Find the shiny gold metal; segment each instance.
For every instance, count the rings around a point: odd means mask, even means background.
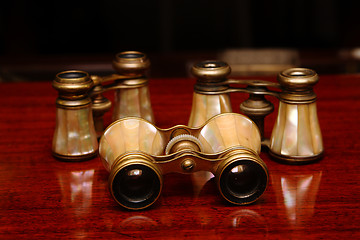
[[[195,64],[191,70],[192,74],[199,79],[201,83],[205,85],[208,83],[220,82],[225,79],[227,78],[231,71],[231,69],[227,63],[220,61],[213,60],[209,60],[207,61],[206,61]]]
[[[313,90],[313,86],[318,82],[318,76],[313,70],[302,68],[294,68],[288,69],[280,73],[278,77],[278,83],[259,80],[247,80],[227,79],[227,74],[230,73],[230,68],[226,63],[219,61],[205,61],[194,66],[192,72],[198,79],[194,87],[194,92],[193,105],[189,122],[189,126],[198,126],[217,114],[224,112],[231,112],[231,108],[230,93],[240,92],[249,94],[249,98],[240,105],[241,112],[248,116],[256,123],[260,130],[262,138],[262,144],[270,149],[271,156],[280,161],[292,164],[301,164],[311,162],[321,158],[324,152],[320,128],[317,116],[316,103],[316,95]],[[270,140],[264,136],[264,118],[273,111],[274,107],[272,103],[267,100],[265,96],[274,96],[280,100],[279,106],[278,117],[273,130]]]
[[[94,75],[90,76],[85,72],[77,70],[67,71],[59,73],[53,82],[53,87],[60,93],[56,103],[57,107],[57,125],[55,131],[53,143],[53,153],[57,158],[65,160],[82,160],[91,158],[96,156],[97,146],[96,136],[100,137],[104,130],[103,116],[112,106],[111,102],[103,96],[104,91],[115,90],[115,97],[113,115],[114,120],[130,116],[141,117],[151,122],[154,122],[154,118],[151,105],[148,86],[148,80],[144,74],[150,65],[150,62],[146,55],[140,52],[130,51],[117,54],[113,62],[113,67],[119,73],[108,76],[98,76]],[[94,135],[94,124],[96,133]]]
[[[150,62],[146,55],[144,53],[136,51],[127,51],[125,52],[117,53],[113,61],[113,66],[116,71],[120,74],[127,76],[136,75],[144,75],[145,71],[150,67]]]
[[[269,176],[266,164],[262,161],[258,154],[254,154],[254,152],[247,149],[237,149],[226,153],[222,156],[227,160],[222,161],[217,170],[215,174],[216,178],[217,186],[222,196],[228,201],[234,204],[242,205],[249,204],[254,202],[262,195],[266,188]],[[226,172],[229,174],[233,174],[234,179],[241,176],[236,175],[247,171],[253,171],[253,176],[247,175],[250,177],[243,179],[241,186],[244,190],[241,191],[241,197],[247,200],[243,202],[239,202],[238,198],[240,193],[236,193],[236,188],[241,188],[238,186],[234,187],[229,184],[230,179],[227,179]]]
[[[152,164],[153,160],[152,157],[147,154],[139,152],[140,153],[126,154],[118,158],[109,176],[109,188],[112,195],[116,202],[127,209],[136,210],[140,210],[148,207],[154,203],[159,197],[162,189],[163,183],[161,171],[156,165]],[[144,180],[151,180],[146,183],[137,181],[146,172],[153,174],[152,179],[148,178]],[[136,194],[141,186],[142,183],[148,192],[144,197],[140,194]],[[123,178],[127,177],[130,179],[124,180]]]
[[[101,159],[105,167],[110,173],[109,181],[110,191],[117,202],[126,208],[133,209],[142,209],[149,206],[156,201],[161,191],[162,185],[162,175],[171,172],[190,173],[198,171],[207,171],[215,174],[220,193],[227,201],[241,205],[253,202],[260,197],[266,188],[268,180],[268,173],[265,163],[260,159],[259,154],[261,147],[261,140],[260,133],[255,123],[246,116],[234,113],[224,113],[213,117],[201,126],[196,128],[180,125],[167,129],[159,129],[151,123],[141,118],[129,117],[118,120],[109,126],[101,137],[99,151]],[[134,175],[138,176],[136,181]],[[136,188],[133,184],[138,184]],[[132,189],[131,193],[127,189]]]
[[[190,158],[186,159],[182,162],[182,164],[181,165],[184,170],[185,171],[189,172],[193,170],[194,169],[196,165],[195,161],[194,161]]]

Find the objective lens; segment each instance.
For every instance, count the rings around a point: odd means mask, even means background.
[[[263,167],[259,164],[253,161],[247,160],[242,160],[240,161],[236,161],[228,165],[223,171],[220,178],[219,186],[223,196],[229,201],[236,204],[247,204],[252,202],[259,198],[266,188],[267,184],[267,175]]]
[[[119,203],[124,206],[131,209],[141,209],[146,207],[150,205],[155,202],[159,195],[161,190],[161,181],[159,177],[154,170],[149,167],[145,165],[139,164],[133,164],[125,167],[118,172],[115,177],[112,184],[112,188],[114,196]]]

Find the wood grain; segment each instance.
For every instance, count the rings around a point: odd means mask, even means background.
[[[325,156],[321,161],[309,165],[299,166],[289,166],[272,161],[266,152],[261,153],[261,157],[268,165],[270,176],[270,185],[259,201],[249,206],[235,206],[225,203],[218,194],[213,179],[205,175],[191,175],[169,174],[164,177],[164,187],[160,200],[149,209],[136,212],[125,210],[116,204],[111,197],[107,187],[108,174],[98,158],[89,161],[77,163],[60,162],[51,157],[51,145],[55,124],[55,107],[56,91],[52,89],[50,82],[34,83],[4,83],[0,85],[0,238],[7,239],[103,238],[108,239],[114,238],[125,239],[141,238],[152,239],[293,239],[336,239],[360,237],[360,189],[359,184],[360,154],[360,75],[322,76],[315,90],[318,95],[318,115],[323,135]],[[179,124],[186,124],[190,115],[194,79],[151,79],[150,84],[151,99],[157,126],[164,128]],[[265,134],[269,137],[276,117],[274,112],[266,119]],[[247,97],[239,94],[232,95],[233,111],[238,112],[240,103]],[[110,123],[111,114],[106,114],[105,122]],[[113,100],[113,94],[106,94]],[[277,100],[271,99],[277,107]]]

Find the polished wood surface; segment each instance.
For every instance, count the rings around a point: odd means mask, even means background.
[[[289,166],[272,161],[266,152],[261,153],[261,157],[268,165],[270,176],[270,185],[259,201],[249,206],[233,206],[223,201],[217,192],[213,178],[203,173],[191,175],[169,174],[164,177],[164,187],[160,199],[149,209],[141,211],[128,211],[118,206],[111,197],[107,187],[108,174],[98,158],[85,162],[73,163],[56,161],[51,154],[51,146],[55,123],[55,101],[57,94],[51,86],[51,82],[25,83],[0,83],[0,239],[41,239],[78,238],[131,239],[135,238],[166,239],[329,239],[360,238],[360,170],[360,75],[343,75],[341,76],[321,76],[319,84],[315,88],[318,98],[318,112],[326,152],[322,161],[302,166]],[[179,124],[187,124],[191,107],[194,79],[150,79],[151,98],[157,126],[164,128]],[[239,112],[239,103],[247,97],[238,93],[231,96],[234,111]],[[266,118],[265,134],[269,136],[276,116],[276,111]],[[110,114],[106,114],[106,120],[109,124]],[[112,99],[112,92],[107,95]],[[275,77],[267,79],[275,81]]]

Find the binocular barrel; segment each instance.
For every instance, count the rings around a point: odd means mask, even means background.
[[[270,155],[279,160],[287,163],[300,164],[315,161],[321,158],[324,151],[321,132],[317,114],[316,95],[313,90],[313,86],[317,83],[319,79],[317,74],[313,70],[301,68],[295,68],[286,70],[279,74],[278,78],[282,91],[279,95],[279,107],[277,119],[274,125],[270,141]]]
[[[59,96],[56,101],[56,125],[53,140],[52,151],[54,156],[59,159],[67,161],[79,161],[89,159],[94,157],[97,155],[98,145],[91,108],[91,100],[88,93],[94,84],[87,72],[73,70],[75,71],[65,71],[57,74],[52,86],[59,92]]]
[[[150,66],[150,61],[144,53],[133,51],[128,51],[117,54],[113,62],[113,67],[117,72],[117,73],[132,79],[115,80],[118,86],[125,86],[115,89],[114,106],[112,117],[113,121],[126,117],[131,116],[141,117],[151,122],[154,122],[154,117],[150,100],[150,95],[148,87],[148,81],[145,75]]]

